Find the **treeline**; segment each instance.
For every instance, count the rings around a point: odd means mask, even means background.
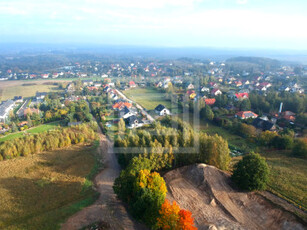
[[[122,167],[126,167],[132,158],[139,155],[140,152],[151,160],[155,170],[159,168],[165,168],[178,167],[194,163],[208,163],[222,169],[227,169],[230,161],[228,142],[218,135],[210,136],[203,133],[197,134],[194,132],[190,125],[179,119],[166,117],[159,122],[154,123],[152,128],[148,130],[142,130],[130,131],[129,134],[123,137],[118,136],[115,141],[115,147],[119,147],[117,152],[119,162]],[[133,152],[131,148],[137,148],[138,152]]]
[[[284,111],[288,110],[298,114],[303,113],[307,111],[307,100],[306,95],[292,94],[294,93],[284,92],[281,93],[277,92],[268,92],[266,96],[265,95],[261,95],[257,93],[250,93],[249,98],[251,105],[252,110],[257,113],[260,114],[273,112],[278,110],[281,102],[283,102],[283,111]]]
[[[40,152],[53,150],[59,148],[67,147],[71,145],[94,140],[97,136],[96,132],[97,126],[94,122],[89,124],[82,124],[77,126],[66,128],[61,128],[37,134],[26,136],[25,137],[8,140],[0,144],[0,161],[15,158],[21,156],[26,156],[30,154],[35,154]]]
[[[263,132],[258,136],[257,140],[259,144],[263,146],[275,148],[281,150],[291,150],[292,152],[292,156],[296,157],[307,158],[307,138],[294,138],[294,132],[292,131],[285,130],[285,131],[279,134],[275,132],[267,131]]]

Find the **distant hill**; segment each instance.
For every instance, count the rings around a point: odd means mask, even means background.
[[[266,58],[258,57],[246,57],[240,56],[242,57],[236,57],[227,59],[226,62],[231,64],[242,63],[248,64],[246,63],[255,64],[261,66],[261,67],[268,66],[271,68],[276,68],[280,67],[281,63],[281,62],[275,59]]]

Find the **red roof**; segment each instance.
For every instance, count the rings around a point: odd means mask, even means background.
[[[249,94],[247,93],[237,93],[235,94],[238,99],[244,98],[248,98],[249,96]]]
[[[251,111],[241,111],[237,113],[236,112],[236,116],[237,116],[243,119],[254,117],[258,117],[259,116],[255,113]]]
[[[130,86],[135,85],[136,85],[134,81],[130,81],[129,84]]]
[[[119,103],[115,103],[112,107],[113,109],[117,109],[120,110],[124,108],[124,107],[131,108],[132,106],[132,104],[128,102],[117,102]]]
[[[216,101],[216,99],[214,98],[207,98],[209,99],[205,99],[205,103],[208,105],[213,105]]]

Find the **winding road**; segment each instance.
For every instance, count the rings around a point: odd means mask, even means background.
[[[61,227],[62,230],[78,230],[85,226],[89,225],[97,221],[102,221],[106,222],[110,224],[110,229],[117,229],[115,230],[126,229],[128,230],[133,229],[146,229],[145,227],[134,221],[130,215],[128,214],[126,209],[121,201],[117,199],[112,187],[114,182],[115,178],[119,176],[120,172],[120,167],[118,163],[115,155],[113,151],[113,143],[110,142],[105,135],[102,134],[100,128],[99,129],[100,141],[99,152],[102,156],[104,161],[104,168],[95,178],[94,183],[95,181],[96,190],[100,193],[100,197],[94,204],[90,206],[85,208],[69,218]]]

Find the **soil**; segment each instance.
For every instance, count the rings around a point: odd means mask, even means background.
[[[114,229],[118,230],[123,229],[146,229],[146,228],[133,220],[129,215],[123,203],[117,199],[112,187],[114,182],[115,178],[119,176],[120,171],[120,167],[118,163],[115,155],[113,152],[113,145],[104,135],[100,133],[100,152],[104,159],[104,170],[97,175],[95,179],[95,185],[96,189],[100,194],[99,199],[92,205],[82,210],[71,217],[62,225],[61,230],[77,230],[89,225],[95,222],[101,222],[106,223],[109,229]]]
[[[208,229],[212,230],[217,229],[263,229],[278,230],[282,229],[301,230],[306,229],[306,223],[293,214],[289,212],[281,205],[276,205],[269,198],[271,196],[275,199],[274,195],[264,196],[253,192],[239,192],[231,182],[230,175],[212,166],[204,164],[198,164],[184,167],[165,173],[164,178],[168,187],[167,199],[171,201],[175,200],[179,204],[181,208],[187,209],[191,211],[195,220],[195,225],[200,229]]]

